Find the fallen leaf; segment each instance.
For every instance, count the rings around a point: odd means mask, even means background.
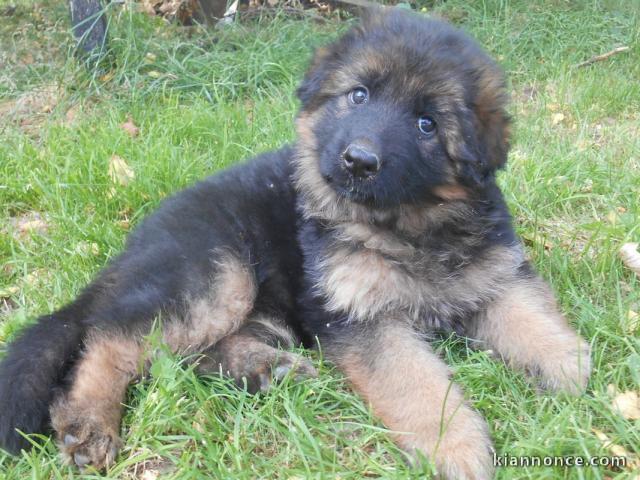
[[[615,456],[621,456],[629,458],[630,456],[624,447],[620,445],[614,444],[608,436],[603,432],[592,427],[592,431],[598,439],[602,442],[604,447],[612,454]]]
[[[0,290],[0,299],[10,298],[11,297],[19,292],[19,287],[15,286],[10,286]]]
[[[565,117],[566,116],[562,113],[554,113],[552,116],[552,125],[557,125],[563,121],[564,121]]]
[[[638,243],[626,243],[619,249],[619,254],[624,264],[633,271],[640,276],[640,252],[638,252]]]
[[[619,216],[617,211],[611,210],[606,216],[606,221],[612,225],[616,225],[617,224],[619,220]]]
[[[142,479],[140,480],[157,480],[159,476],[160,472],[159,472],[155,470],[145,470],[140,478]]]
[[[36,269],[24,276],[23,284],[32,287],[40,284],[43,279],[45,279],[50,276],[47,270],[41,269]]]
[[[612,406],[617,411],[626,419],[631,420],[636,420],[640,419],[640,395],[635,391],[628,391],[626,392],[619,393],[612,399]]]
[[[135,124],[131,116],[129,116],[127,120],[127,121],[120,125],[120,128],[126,132],[131,138],[135,137],[139,135],[139,129]]]
[[[104,83],[107,83],[114,78],[115,74],[115,71],[112,70],[108,72],[99,77],[99,80]]]
[[[160,2],[156,0],[143,0],[140,2],[142,11],[150,15],[154,15],[156,14],[155,9],[155,4]]]
[[[130,221],[126,219],[122,220],[118,220],[116,223],[116,225],[120,228],[124,230],[129,230],[131,226]]]
[[[625,331],[630,334],[634,334],[640,326],[640,315],[636,312],[630,309],[627,313],[625,322],[624,327]]]
[[[135,178],[135,173],[122,157],[116,155],[112,155],[111,159],[109,160],[108,171],[110,177],[113,182],[124,186],[128,184],[128,183]]]
[[[195,415],[194,420],[192,423],[192,427],[198,432],[203,434],[206,433],[206,427],[207,419],[203,412],[199,410]]]
[[[588,193],[592,192],[593,188],[593,180],[591,179],[586,179],[581,188],[580,189],[581,192]]]

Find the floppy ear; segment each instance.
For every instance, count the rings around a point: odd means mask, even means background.
[[[478,91],[473,105],[477,123],[477,134],[487,158],[487,162],[495,171],[506,164],[509,147],[511,119],[505,110],[509,100],[502,72],[498,71],[484,72],[478,83]]]
[[[360,24],[353,27],[337,41],[325,47],[320,47],[316,49],[311,63],[300,85],[297,90],[297,95],[306,111],[312,109],[319,104],[320,97],[317,95],[322,92],[322,86],[335,71],[340,64],[340,56],[349,49],[355,40],[365,35],[366,30],[374,27],[376,23],[381,21],[380,15],[375,15],[382,10],[377,8],[366,9],[367,13]]]
[[[469,187],[482,186],[491,174],[491,170],[479,139],[479,132],[474,113],[466,107],[457,108],[456,122],[455,126],[445,126],[445,142],[447,151],[455,166],[455,175],[458,181]]]
[[[296,92],[304,108],[309,108],[313,100],[320,91],[323,84],[327,76],[327,71],[326,64],[330,55],[330,51],[328,47],[321,47],[316,49],[310,66]]]
[[[484,185],[488,179],[492,178],[496,170],[504,166],[506,162],[509,145],[509,135],[510,119],[505,110],[507,97],[501,76],[493,74],[489,79],[481,78],[475,98],[470,106],[462,106],[456,109],[456,125],[445,129],[445,140],[447,151],[456,164],[456,174],[460,182],[470,187]]]

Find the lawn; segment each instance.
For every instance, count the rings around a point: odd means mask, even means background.
[[[279,16],[258,22],[248,21],[221,30],[175,27],[116,3],[110,5],[111,38],[109,59],[91,70],[83,67],[73,56],[65,2],[0,2],[0,354],[25,324],[69,301],[122,246],[127,232],[166,196],[221,168],[294,139],[292,122],[297,106],[294,91],[310,56],[310,48],[336,37],[351,21],[332,18],[323,22]],[[640,241],[640,4],[635,0],[481,0],[420,1],[417,8],[445,17],[472,33],[509,72],[515,128],[509,166],[499,177],[530,258],[557,293],[564,313],[592,345],[594,371],[586,394],[577,399],[537,392],[523,376],[491,358],[490,352],[469,350],[463,338],[441,339],[435,347],[452,366],[470,401],[488,420],[498,455],[604,457],[626,451],[628,466],[622,469],[537,467],[499,468],[497,478],[637,478],[640,474],[640,420],[628,419],[612,405],[617,392],[640,391],[640,279],[620,262],[617,251],[624,242]],[[161,478],[298,479],[423,478],[425,473],[410,469],[363,402],[349,388],[343,377],[311,352],[321,377],[298,384],[286,380],[267,394],[253,397],[220,378],[201,380],[178,357],[157,356],[152,376],[131,387],[123,427],[124,447],[116,465],[105,474],[110,478]],[[0,454],[0,479],[78,478],[77,470],[62,464],[52,441],[17,458]],[[574,65],[621,45],[631,50],[578,69]]]

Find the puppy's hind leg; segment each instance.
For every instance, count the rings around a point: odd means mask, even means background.
[[[119,432],[123,401],[129,383],[141,373],[146,361],[142,340],[130,331],[126,335],[117,333],[113,327],[103,330],[96,328],[93,334],[85,343],[83,356],[78,360],[72,376],[68,392],[54,403],[50,410],[52,424],[56,432],[63,454],[80,467],[91,466],[98,470],[114,461],[120,445]],[[212,280],[200,294],[186,303],[184,311],[166,326],[163,338],[170,348],[179,353],[189,353],[205,348],[237,330],[246,320],[248,313],[252,310],[256,292],[253,274],[248,266],[232,255],[218,257],[217,267]],[[116,308],[109,311],[112,316]]]
[[[504,294],[493,302],[484,313],[473,320],[469,335],[479,340],[504,358],[507,363],[523,369],[540,380],[543,388],[565,391],[574,394],[582,392],[586,387],[590,372],[590,346],[572,329],[559,311],[552,293],[540,277],[533,276],[520,280],[508,288]]]
[[[239,387],[244,387],[246,381],[246,388],[251,393],[268,390],[274,380],[279,380],[292,371],[298,376],[316,377],[317,372],[309,360],[300,355],[282,350],[281,348],[291,348],[299,341],[291,331],[275,319],[261,316],[253,318],[238,331],[224,338],[212,347],[206,350],[198,361],[197,371],[202,374],[214,374],[219,372],[232,378]]]
[[[56,432],[61,451],[69,462],[73,462],[80,467],[91,466],[99,470],[114,461],[121,444],[119,433],[123,402],[128,384],[140,373],[143,350],[141,344],[134,340],[114,334],[94,333],[86,343],[83,356],[79,359],[74,372],[70,389],[52,405],[50,410],[52,425]]]

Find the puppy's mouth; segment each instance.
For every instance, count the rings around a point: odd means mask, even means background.
[[[327,184],[341,197],[353,202],[365,205],[371,207],[377,206],[376,196],[373,183],[373,179],[359,179],[346,175],[344,181],[339,181],[331,174],[326,173],[323,177]]]

